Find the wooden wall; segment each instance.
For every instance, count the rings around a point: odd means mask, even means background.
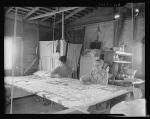
[[[113,19],[114,12],[113,14],[113,12],[114,8],[112,7],[102,7],[98,10],[97,10],[94,12],[82,18],[67,26],[67,28],[72,27],[74,27],[84,25],[90,24],[97,23],[105,21],[109,21]]]
[[[41,25],[39,25],[39,41],[51,41],[53,38],[53,32],[52,29],[53,31],[52,27],[45,26]]]
[[[38,59],[29,67],[30,64],[37,58],[38,58],[38,54],[36,53],[36,49],[38,45],[38,40],[44,41],[47,40],[52,40],[52,31],[50,27],[34,24],[28,23],[20,21],[17,21],[17,29],[16,34],[17,37],[21,37],[23,42],[23,72],[27,71],[26,72],[24,75],[30,75],[34,72],[38,70],[39,61]],[[8,36],[13,37],[14,35],[14,19],[8,18],[5,19],[4,32],[4,36]],[[21,74],[20,67],[19,69],[15,69],[15,76],[20,76]],[[9,77],[12,73],[12,70],[6,70],[5,73],[5,75],[9,75]],[[20,66],[20,61],[15,64],[16,66]],[[39,37],[38,35],[39,33]],[[16,57],[18,57],[17,55]]]
[[[37,42],[38,38],[38,31],[37,27],[39,26],[32,24],[24,23],[23,28],[23,33],[24,37],[23,38],[24,45],[23,60],[23,70],[25,71],[32,62],[37,58],[36,49],[38,41]],[[38,66],[38,58],[36,61],[29,69],[24,75],[30,75],[37,70]]]
[[[134,38],[133,47],[134,45],[134,61],[133,59],[134,65],[134,69],[138,70],[136,74],[136,76],[140,78],[145,77],[145,55],[142,54],[145,54],[145,44],[142,44],[141,41],[142,39],[145,35],[145,15],[143,14],[140,16],[136,17],[134,23],[135,27],[134,32],[135,33]],[[87,41],[86,40],[87,38],[85,38],[86,33],[85,33],[86,29],[86,27],[95,26],[93,25],[97,26],[99,24],[103,23],[110,21],[110,22],[113,21],[115,22],[114,26],[114,28],[112,31],[113,33],[111,34],[115,34],[116,31],[115,30],[117,23],[116,25],[117,20],[115,21],[113,19],[113,8],[102,8],[87,17],[86,16],[67,26],[67,31],[70,31],[70,40],[73,36],[72,32],[71,34],[72,29],[78,28],[82,28],[85,27],[84,36],[85,43],[83,44],[85,45]],[[129,52],[131,52],[131,50],[130,48],[132,44],[132,34],[133,36],[132,27],[132,22],[131,17],[128,16],[125,20],[125,21],[123,25],[123,31],[121,35],[120,41],[123,41],[127,47],[126,46],[126,51]],[[94,35],[93,39],[96,39],[96,32],[94,31],[92,31]],[[108,34],[105,34],[106,38]],[[113,36],[111,38],[115,40]],[[92,38],[88,38],[90,39],[92,40]]]

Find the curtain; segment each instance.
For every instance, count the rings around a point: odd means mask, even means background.
[[[74,71],[73,78],[77,78],[77,67],[79,58],[82,45],[83,44],[73,44],[69,43],[68,46],[67,56],[68,64],[70,67],[74,69]]]
[[[46,56],[48,57],[42,57],[42,59],[40,59],[40,65],[39,63],[40,67],[39,68],[40,70],[49,71],[51,72],[53,70],[57,67],[59,66],[59,56],[57,57],[50,57]]]

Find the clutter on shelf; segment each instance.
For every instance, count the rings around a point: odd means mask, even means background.
[[[94,56],[92,57],[99,56],[101,54],[101,50],[97,49],[85,49],[82,53],[83,56]]]

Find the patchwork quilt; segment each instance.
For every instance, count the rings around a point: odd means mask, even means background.
[[[126,87],[123,87],[111,85],[102,85],[98,84],[86,85],[80,84],[79,80],[78,79],[64,78],[60,78],[40,77],[35,77],[37,78],[30,76],[23,76],[21,77],[14,77],[13,85],[18,88],[29,92],[45,98],[60,104],[64,106],[69,108],[73,107],[88,106],[96,104],[113,98],[127,93],[131,92],[132,90]],[[11,85],[12,85],[12,78],[10,77],[5,77],[5,83]]]

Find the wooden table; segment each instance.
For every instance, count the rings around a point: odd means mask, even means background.
[[[110,112],[112,114],[124,114],[126,116],[146,116],[146,108],[145,110],[146,106],[146,102],[145,99],[137,99],[132,101],[122,102],[117,104],[113,107],[112,108]]]
[[[62,105],[70,109],[66,110],[65,109],[65,113],[68,113],[77,110],[83,113],[90,113],[87,111],[89,107],[90,106],[107,101],[112,99],[121,95],[127,94],[132,92],[131,88],[118,86],[110,85],[98,85],[100,84],[84,85],[80,84],[79,80],[75,79],[65,78],[60,79],[58,78],[47,78],[49,77],[42,79],[33,79],[31,78],[19,80],[15,80],[14,82],[14,86],[20,89],[22,89],[29,92],[45,98],[52,101]],[[64,111],[62,112],[59,113],[64,113]]]

